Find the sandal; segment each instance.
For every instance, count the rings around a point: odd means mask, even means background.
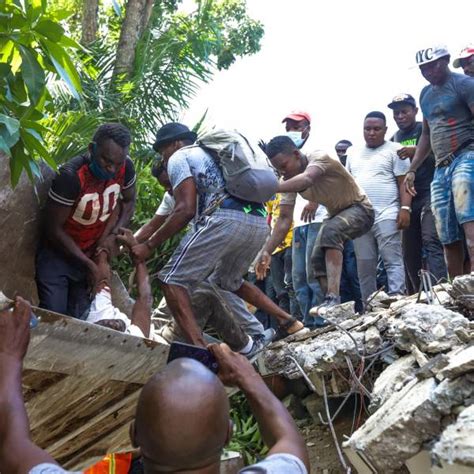
[[[296,318],[292,317],[289,321],[283,324],[279,325],[279,328],[288,336],[293,335],[302,331],[306,332],[307,331],[303,331],[306,329],[301,321],[297,320]]]

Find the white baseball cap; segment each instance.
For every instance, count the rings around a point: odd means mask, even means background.
[[[419,50],[416,54],[416,64],[419,66],[430,63],[439,59],[446,56],[449,56],[449,53],[445,45],[437,45],[425,49]]]
[[[459,53],[459,54],[457,58],[453,61],[453,65],[456,69],[457,68],[461,67],[461,59],[465,59],[473,55],[474,55],[474,45],[470,45],[466,47]]]

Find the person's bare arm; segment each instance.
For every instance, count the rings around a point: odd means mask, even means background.
[[[133,307],[131,320],[132,324],[137,326],[141,330],[145,337],[149,338],[151,323],[152,301],[153,301],[148,271],[145,262],[138,262],[135,267],[135,277],[137,285],[138,296]]]
[[[33,467],[42,463],[50,463],[57,464],[49,454],[31,442],[28,418],[23,399],[21,379],[22,379],[22,363],[29,343],[31,310],[29,303],[17,296],[13,311],[5,310],[0,312],[0,472],[12,474],[27,474]]]
[[[135,209],[136,195],[136,189],[134,185],[123,191],[117,204],[108,220],[103,232],[97,244],[98,247],[107,247],[111,253],[111,256],[115,256],[119,251],[116,241],[116,236],[121,228],[127,227],[133,215]]]
[[[412,196],[408,192],[405,187],[404,182],[406,175],[397,176],[398,188],[399,186],[400,202],[401,204],[397,219],[397,223],[398,229],[402,230],[406,230],[410,226],[410,222],[411,214],[409,210],[402,208],[407,207],[411,208]]]
[[[276,248],[282,243],[289,231],[293,220],[293,216],[294,204],[280,204],[280,214],[277,220],[270,236],[259,255],[257,264],[255,268],[257,277],[259,279],[263,279],[268,271],[271,261],[271,255]]]
[[[429,154],[431,150],[430,137],[430,132],[428,123],[425,118],[423,120],[422,133],[418,142],[415,153],[408,172],[407,173],[404,180],[404,185],[407,192],[412,196],[416,196],[416,191],[414,186],[415,174],[418,169],[424,161]]]
[[[323,175],[323,171],[317,166],[308,166],[304,172],[297,175],[287,180],[280,182],[278,188],[278,192],[282,193],[287,192],[300,192],[305,190],[317,182],[318,178]]]
[[[310,469],[308,453],[303,439],[294,421],[282,403],[271,392],[261,377],[253,368],[249,361],[241,355],[233,352],[226,344],[211,344],[208,349],[213,353],[217,360],[219,368],[218,375],[225,385],[238,387],[245,395],[250,405],[252,412],[256,418],[264,441],[269,448],[269,455],[276,454],[291,454],[299,458],[305,465],[308,470]]]
[[[45,230],[48,241],[51,245],[57,248],[66,255],[73,258],[78,262],[85,266],[91,273],[95,281],[100,280],[100,273],[96,265],[80,248],[69,234],[64,230],[64,226],[71,211],[70,207],[54,203],[52,200],[48,200],[46,208]]]
[[[135,258],[142,261],[148,258],[153,250],[187,226],[194,216],[196,211],[197,192],[193,177],[189,177],[181,182],[177,188],[172,190],[175,198],[175,207],[166,222],[145,242],[137,245],[133,247],[132,252]]]
[[[142,243],[148,240],[165,222],[169,215],[159,215],[155,214],[151,220],[145,224],[135,233],[135,237],[138,243]]]

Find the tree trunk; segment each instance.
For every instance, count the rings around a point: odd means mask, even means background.
[[[96,40],[98,28],[98,12],[99,0],[84,0],[82,20],[82,35],[81,42],[84,46],[88,46]]]
[[[114,79],[123,74],[127,76],[132,72],[136,49],[142,30],[142,25],[147,4],[147,0],[128,0],[126,10],[125,17],[121,31],[118,45],[115,65],[113,75]]]
[[[154,4],[154,0],[146,0],[145,10],[143,15],[142,22],[140,26],[139,35],[139,39],[142,36],[149,23],[153,9]]]

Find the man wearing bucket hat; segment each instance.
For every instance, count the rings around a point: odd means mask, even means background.
[[[465,74],[471,77],[474,77],[474,45],[469,45],[461,51],[456,59],[454,59],[453,64],[454,68],[462,68]]]
[[[420,104],[423,114],[423,124],[422,133],[409,170],[405,179],[406,188],[414,197],[417,193],[414,185],[415,174],[429,154],[430,149],[434,152],[436,169],[431,187],[431,204],[439,237],[444,249],[450,278],[465,273],[464,262],[464,251],[463,240],[465,236],[471,264],[470,271],[474,270],[474,78],[451,72],[449,68],[450,55],[445,46],[435,46],[416,52],[416,62],[423,76],[430,83],[420,93]]]
[[[146,260],[152,251],[192,222],[191,228],[158,276],[167,303],[186,340],[192,344],[205,346],[202,332],[197,323],[192,309],[190,294],[197,285],[209,277],[210,283],[221,289],[231,291],[246,301],[276,317],[289,335],[301,329],[303,325],[277,306],[254,286],[244,281],[243,277],[267,238],[269,232],[264,205],[241,200],[225,194],[225,180],[219,166],[209,153],[199,146],[191,146],[196,139],[196,134],[180,123],[168,123],[158,131],[153,148],[160,154],[167,169],[175,201],[175,205],[168,219],[146,242],[134,246],[131,251],[137,260]]]

